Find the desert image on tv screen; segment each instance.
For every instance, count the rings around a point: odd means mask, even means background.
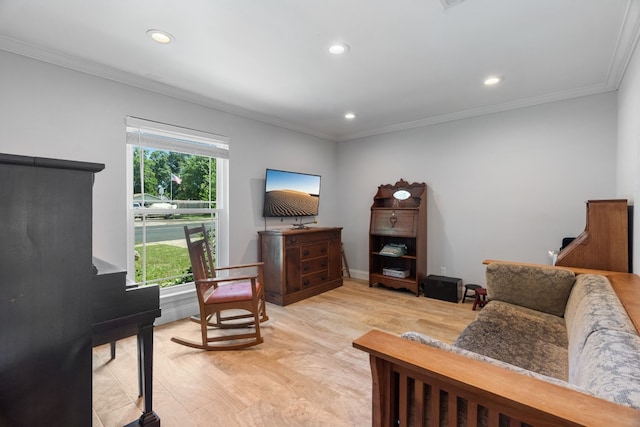
[[[267,170],[265,191],[264,208],[263,216],[268,217],[282,217],[313,216],[318,215],[320,182],[320,176],[303,174],[273,170]]]

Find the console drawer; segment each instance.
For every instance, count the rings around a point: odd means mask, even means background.
[[[304,289],[320,285],[326,283],[328,279],[328,275],[326,271],[320,271],[320,272],[302,277],[302,289]]]
[[[309,245],[305,245],[301,247],[301,259],[303,260],[325,256],[326,256],[328,248],[327,242],[317,243],[319,244]]]
[[[302,267],[301,271],[303,275],[314,273],[320,271],[326,270],[327,268],[328,260],[326,256],[321,258],[317,258],[312,260],[305,261],[302,263]]]
[[[305,230],[298,234],[294,234],[286,236],[285,243],[286,246],[305,244],[317,242],[324,240],[340,240],[340,232],[336,231],[305,232]]]

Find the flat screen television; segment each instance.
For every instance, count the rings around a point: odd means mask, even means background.
[[[265,217],[293,217],[318,216],[319,206],[320,184],[321,177],[317,175],[271,169],[266,169],[263,215]]]

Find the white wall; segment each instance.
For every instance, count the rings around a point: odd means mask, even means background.
[[[626,154],[618,161],[629,169],[616,185],[616,93],[610,93],[339,143],[334,143],[140,89],[5,52],[0,53],[0,152],[106,163],[106,170],[96,176],[94,203],[94,254],[122,267],[126,265],[125,139],[124,117],[130,115],[229,136],[231,140],[230,178],[231,262],[247,262],[257,259],[257,231],[265,227],[261,212],[264,170],[268,167],[323,175],[319,226],[342,226],[346,253],[353,273],[365,274],[367,270],[369,211],[377,186],[401,179],[428,183],[428,272],[438,274],[444,265],[448,275],[461,277],[467,282],[484,282],[483,258],[493,258],[548,263],[547,250],[558,248],[562,237],[579,234],[585,226],[585,200],[629,196],[638,186],[623,185],[627,175],[636,175],[637,136],[632,137],[633,159]],[[268,220],[268,228],[286,226],[291,221]],[[637,92],[635,80],[628,80],[628,93]],[[624,120],[631,128],[638,120]]]
[[[632,201],[640,200],[640,170],[639,166],[640,126],[640,53],[636,50],[626,71],[618,92],[618,151],[617,186],[618,197],[628,199]],[[634,205],[634,229],[633,241],[635,242],[633,254],[633,271],[637,274],[640,270],[640,209]]]
[[[300,171],[322,175],[322,194],[319,225],[333,225],[337,223],[337,148],[335,143],[327,141],[155,93],[6,52],[0,52],[0,152],[14,154],[68,159],[106,164],[106,169],[97,175],[94,187],[94,255],[126,269],[126,189],[125,116],[129,115],[215,133],[230,137],[230,235],[234,238],[230,243],[230,263],[255,261],[257,257],[257,231],[263,228],[262,207],[265,171],[267,167]]]
[[[370,209],[378,185],[392,183],[400,180],[424,182],[428,185],[427,205],[428,215],[428,274],[440,274],[440,266],[446,267],[447,276],[462,277],[466,283],[484,283],[484,267],[481,263],[486,258],[550,264],[548,250],[560,248],[562,237],[575,236],[585,229],[586,200],[616,198],[616,92],[602,94],[350,141],[339,144],[339,179],[343,184],[339,203],[346,208],[342,215],[344,245],[352,272],[361,277],[368,269],[368,233]]]

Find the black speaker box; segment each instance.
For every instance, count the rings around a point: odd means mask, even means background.
[[[456,303],[462,298],[462,279],[450,277],[433,275],[428,275],[423,282],[423,290],[425,297],[427,297]]]

